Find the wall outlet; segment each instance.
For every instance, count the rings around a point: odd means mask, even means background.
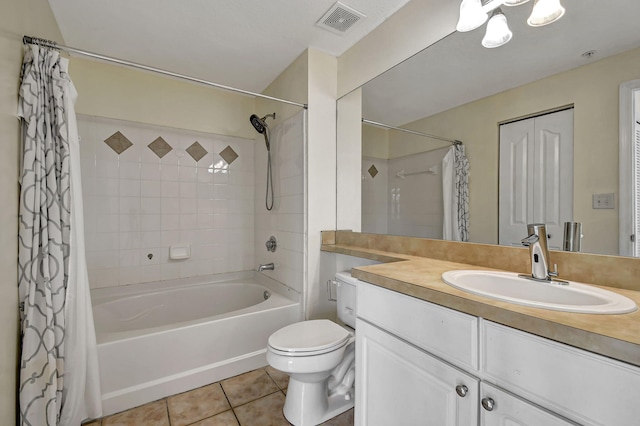
[[[603,194],[593,194],[592,197],[593,205],[593,209],[615,209],[615,193],[605,193]]]

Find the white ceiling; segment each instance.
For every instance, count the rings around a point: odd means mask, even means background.
[[[504,46],[493,49],[483,48],[480,43],[487,25],[467,33],[454,33],[405,62],[366,84],[363,89],[363,116],[367,119],[397,126],[515,87],[640,46],[640,0],[561,0],[567,12],[559,21],[541,28],[531,28],[525,23],[534,1],[515,7],[502,7],[513,33],[513,39]],[[581,56],[585,51],[597,50],[592,59]]]
[[[179,73],[254,92],[261,92],[296,58],[309,47],[337,56],[345,51],[405,4],[409,0],[343,0],[344,4],[365,14],[366,18],[355,25],[343,35],[337,35],[315,25],[336,0],[226,0],[48,0],[67,46],[85,50]]]

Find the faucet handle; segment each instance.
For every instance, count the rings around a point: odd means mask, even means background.
[[[558,272],[557,264],[554,264],[554,270],[552,271],[548,271],[548,275],[551,277],[557,277],[559,275]]]

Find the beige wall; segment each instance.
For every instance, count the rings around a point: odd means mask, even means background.
[[[22,35],[30,35],[62,42],[62,38],[46,0],[3,0],[0,16],[0,138],[2,142],[3,150],[0,156],[0,198],[4,206],[0,211],[0,287],[0,376],[0,417],[2,424],[15,425],[16,387],[19,324],[17,284],[17,228],[18,194],[19,123],[16,117],[18,87],[22,56]]]
[[[304,104],[308,103],[308,83],[307,79],[308,73],[308,51],[305,50],[302,54],[291,63],[261,94]],[[261,116],[275,112],[277,118],[276,122],[280,122],[294,115],[300,111],[300,107],[270,100],[258,98],[256,101],[256,113]]]
[[[343,96],[380,74],[424,49],[454,31],[459,11],[459,2],[448,0],[423,0],[409,2],[379,26],[353,46],[338,59],[338,96]]]
[[[254,131],[247,118],[255,111],[255,101],[253,97],[238,94],[130,68],[86,59],[73,58],[70,65],[70,74],[79,93],[76,109],[76,113],[144,123],[232,136],[254,138]]]
[[[382,128],[369,125],[362,125],[362,157],[371,157],[383,159],[390,159],[389,135],[390,131]]]
[[[361,231],[361,204],[353,201],[362,199],[361,169],[352,165],[361,163],[363,144],[351,143],[343,143],[337,151],[336,164],[337,168],[336,173],[337,184],[336,189],[337,195],[336,199],[337,207],[336,229],[350,229],[356,232]],[[344,139],[364,142],[362,134],[363,127],[361,123],[362,113],[362,94],[360,89],[356,89],[337,101],[337,133]]]
[[[336,137],[337,59],[320,51],[309,49],[308,96],[309,106],[308,118],[307,163],[307,230],[308,234],[306,243],[307,257],[306,271],[307,275],[307,318],[326,318],[335,313],[335,304],[327,301],[324,283],[329,277],[323,276],[320,251],[322,230],[335,229],[336,225]]]
[[[498,123],[508,120],[571,104],[575,105],[574,120],[574,219],[583,223],[583,252],[618,254],[618,210],[592,210],[592,193],[615,193],[618,199],[618,129],[619,87],[620,83],[640,77],[640,48],[631,51],[479,100],[409,124],[409,128],[464,141],[471,166],[470,177],[470,234],[472,242],[497,243],[498,227]]]

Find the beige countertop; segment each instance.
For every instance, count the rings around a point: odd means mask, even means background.
[[[627,314],[606,315],[570,313],[524,306],[496,300],[462,291],[446,284],[441,279],[441,274],[449,270],[470,269],[492,269],[480,266],[388,252],[353,246],[336,244],[327,244],[322,246],[323,251],[343,254],[385,262],[380,264],[353,268],[352,275],[357,278],[382,287],[531,333],[629,363],[640,367],[640,310]],[[640,307],[640,291],[602,287],[632,299]]]

